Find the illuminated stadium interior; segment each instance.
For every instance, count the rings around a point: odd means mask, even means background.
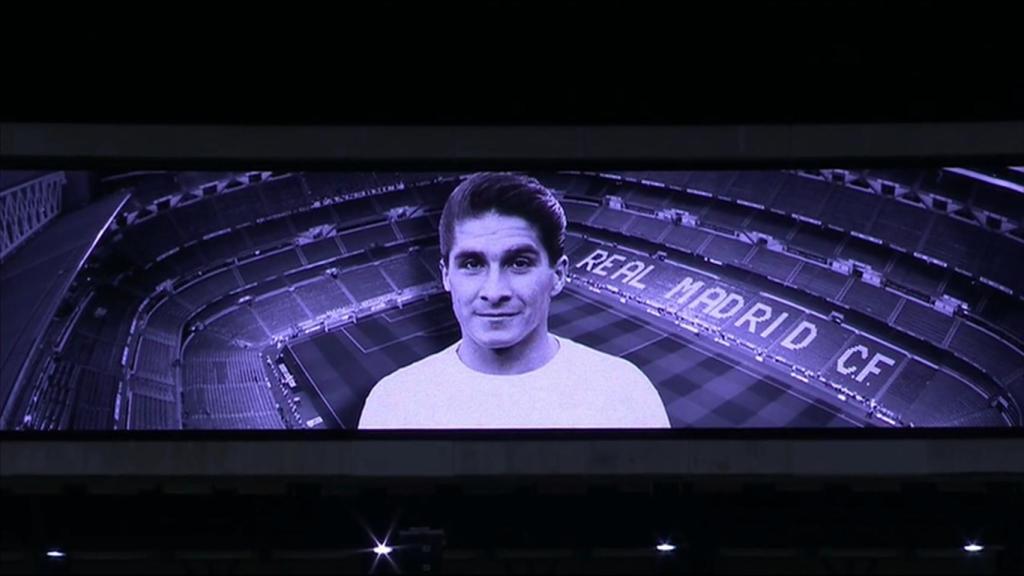
[[[530,173],[556,192],[568,216],[570,283],[552,305],[551,332],[632,361],[656,384],[674,428],[1021,427],[1024,392],[1024,187],[1020,168],[944,168],[940,169]],[[61,295],[52,320],[34,327],[39,345],[12,369],[5,349],[3,428],[22,430],[354,429],[367,394],[380,377],[455,342],[459,330],[439,278],[437,226],[440,210],[463,173],[265,172],[107,174],[101,183],[107,199],[125,199]],[[32,273],[32,264],[18,265],[15,252],[4,276]]]

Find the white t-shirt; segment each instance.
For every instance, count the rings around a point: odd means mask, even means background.
[[[515,375],[491,375],[472,370],[462,362],[457,353],[459,342],[446,349],[399,370],[384,378],[373,388],[365,403],[359,425],[359,429],[582,428],[669,428],[669,421],[660,395],[643,372],[630,362],[590,348],[569,339],[558,337],[559,349],[555,356],[543,366],[531,372]]]

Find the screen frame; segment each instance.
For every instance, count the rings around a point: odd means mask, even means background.
[[[1008,455],[1021,452],[1024,428],[821,429],[762,429],[369,431],[341,430],[295,431],[118,431],[0,432],[3,478],[107,474],[221,476],[262,474],[380,476],[430,476],[567,474],[602,475],[634,474],[677,475],[793,474],[916,475],[1024,472],[1024,463]],[[948,123],[669,126],[261,126],[3,123],[0,130],[4,169],[171,169],[190,170],[284,168],[295,170],[412,170],[575,169],[601,167],[621,169],[750,169],[812,167],[917,167],[950,164],[1006,164],[1024,161],[1024,122],[952,122]]]

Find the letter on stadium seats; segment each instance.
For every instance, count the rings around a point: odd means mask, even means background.
[[[580,268],[586,266],[588,271],[592,271],[593,265],[604,261],[608,256],[608,252],[598,249],[595,250],[595,251],[579,262],[575,267]]]
[[[607,276],[607,272],[613,267],[616,261],[625,261],[626,257],[616,254],[612,255],[608,258],[593,271],[596,274],[603,276]]]
[[[616,280],[621,276],[625,278],[621,281],[628,285],[629,283],[634,277],[645,269],[645,264],[640,261],[634,261],[623,266],[611,276],[611,280]]]
[[[837,360],[837,369],[841,374],[846,375],[851,374],[857,370],[856,366],[846,364],[847,360],[856,352],[860,355],[861,359],[867,359],[868,355],[868,349],[862,345],[856,345],[846,350]]]
[[[666,299],[670,299],[678,293],[683,291],[683,295],[676,302],[680,305],[690,298],[703,287],[704,283],[703,281],[694,282],[692,277],[687,276],[668,292],[664,295]]]
[[[726,318],[738,312],[745,304],[743,297],[738,294],[730,293],[724,300],[707,313],[714,318]],[[725,311],[725,309],[732,304],[736,304],[729,309]]]
[[[745,323],[749,323],[747,330],[751,333],[755,333],[756,324],[770,318],[772,314],[772,308],[765,304],[757,302],[738,319],[733,326],[740,327]],[[763,315],[759,315],[759,312],[763,312]]]
[[[687,308],[692,309],[697,307],[703,304],[705,313],[710,309],[718,305],[725,299],[728,294],[724,289],[717,287],[712,287],[702,293],[700,296],[687,306]]]
[[[861,383],[870,374],[880,374],[880,370],[876,366],[881,363],[891,366],[895,365],[895,360],[879,353],[876,353],[861,372],[857,375],[856,380]]]
[[[655,265],[651,264],[645,270],[640,273],[634,278],[631,279],[626,283],[630,286],[640,289],[645,289],[646,285],[639,282],[654,269]]]
[[[771,323],[761,335],[762,337],[766,338],[777,329],[780,324],[789,316],[789,312],[783,312]]]
[[[801,321],[794,330],[787,335],[781,342],[782,347],[792,350],[799,350],[807,347],[817,334],[817,330],[815,325],[807,321]],[[794,342],[801,333],[806,331],[806,337],[800,342]]]

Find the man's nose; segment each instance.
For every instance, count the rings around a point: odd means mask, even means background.
[[[488,273],[486,279],[479,292],[479,297],[483,300],[493,304],[502,302],[511,298],[511,294],[509,284],[505,275],[499,267],[494,267]]]

